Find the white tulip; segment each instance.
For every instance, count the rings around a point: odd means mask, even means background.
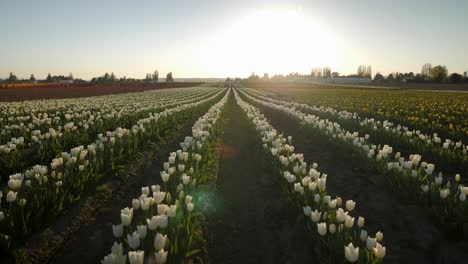
[[[348,215],[347,214],[345,221],[345,225],[347,228],[351,228],[353,227],[355,218]]]
[[[144,262],[144,251],[129,251],[128,254],[130,264],[143,264]]]
[[[162,249],[156,253],[155,254],[155,260],[156,264],[165,264],[167,260],[167,255],[168,253]]]
[[[364,225],[365,219],[363,217],[359,217],[358,220],[357,224],[359,228],[362,228]]]
[[[322,222],[324,223],[317,223],[317,229],[318,233],[322,236],[325,236],[327,232],[327,226],[326,222]]]
[[[379,259],[383,259],[386,254],[386,248],[381,245],[380,243],[376,243],[376,245],[373,249],[373,252],[375,256]]]
[[[336,212],[335,216],[338,223],[343,223],[346,219],[347,213],[345,213],[345,211],[341,208],[339,208]]]
[[[304,208],[303,206],[303,211],[306,216],[310,216],[310,215],[312,211],[311,207],[309,206],[305,206]]]
[[[15,201],[17,197],[17,193],[13,191],[9,191],[7,194],[6,199],[8,203],[11,203]]]
[[[314,210],[315,211],[311,212],[310,216],[312,221],[315,223],[316,223],[320,220],[322,213],[318,211],[316,210],[318,209]]]
[[[349,200],[347,201],[346,202],[346,209],[349,211],[353,211],[355,207],[355,203],[356,204],[353,200]]]
[[[167,239],[167,235],[163,235],[159,233],[157,233],[154,240],[154,247],[156,251],[160,251],[160,250],[164,249]]]
[[[448,194],[449,196],[450,190],[448,189],[441,189],[440,192],[440,198],[443,199],[447,198]]]
[[[381,242],[383,239],[383,233],[379,231],[378,231],[375,236],[376,240],[379,242]]]
[[[140,201],[137,199],[133,199],[132,202],[132,207],[135,211],[136,210],[140,208]]]
[[[127,235],[127,239],[129,247],[133,249],[135,249],[139,248],[140,244],[140,237],[137,231],[134,231],[131,235],[129,234]]]
[[[117,225],[112,225],[112,228],[113,234],[115,238],[119,238],[122,237],[123,233],[123,225],[121,224]]]
[[[192,212],[194,208],[194,204],[192,203],[188,203],[187,206],[187,210],[188,212]]]
[[[143,239],[146,237],[147,233],[147,226],[145,225],[138,225],[137,228],[138,233],[140,238]]]
[[[153,192],[153,198],[155,203],[158,204],[162,203],[166,195],[166,192],[156,191],[158,192]]]
[[[368,235],[367,231],[362,229],[360,233],[360,237],[361,241],[366,242],[367,240]]]
[[[157,210],[159,215],[163,215],[167,213],[168,207],[169,209],[168,205],[164,204],[158,204],[157,206]]]
[[[376,242],[375,238],[367,237],[366,244],[367,249],[369,250],[373,250],[373,249],[376,245],[377,242]]]
[[[142,194],[147,195],[145,196],[149,196],[149,188],[147,185],[146,187],[142,187],[141,190]]]
[[[132,220],[133,214],[133,208],[131,208],[131,209],[127,207],[121,210],[121,219],[123,226],[129,226]]]
[[[347,247],[346,245],[345,248],[344,248],[346,260],[351,263],[357,262],[357,261],[359,258],[359,247],[356,247],[356,249],[352,243],[349,243]]]

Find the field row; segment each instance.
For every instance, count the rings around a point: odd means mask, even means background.
[[[367,135],[359,136],[359,133],[345,130],[341,128],[340,124],[309,114],[302,112],[298,110],[288,102],[279,100],[270,99],[264,100],[244,90],[242,93],[247,99],[257,104],[285,113],[289,115],[300,123],[322,133],[331,139],[337,139],[351,146],[356,152],[368,158],[368,162],[380,170],[381,176],[385,177],[390,186],[406,197],[409,193],[412,198],[420,201],[423,206],[427,206],[431,210],[438,216],[440,220],[448,226],[455,225],[455,229],[463,232],[465,226],[468,222],[468,206],[466,202],[466,195],[468,195],[468,188],[461,183],[461,174],[456,174],[449,177],[441,172],[437,173],[435,169],[436,165],[424,161],[420,154],[412,154],[405,158],[395,149],[391,146],[387,145],[378,145],[372,144],[372,138]]]
[[[179,123],[193,118],[206,109],[222,96],[226,92],[219,89],[210,89],[201,92],[196,89],[192,89],[182,98],[170,100],[164,107],[156,103],[154,110],[160,109],[160,112],[149,112],[146,116],[136,120],[126,128],[118,127],[114,130],[98,134],[97,138],[85,145],[77,146],[42,165],[35,165],[9,176],[8,185],[0,195],[0,245],[8,247],[15,247],[28,237],[31,232],[49,224],[73,204],[77,202],[88,188],[96,185],[105,176],[118,173],[126,163],[129,157],[144,150],[154,147],[172,133],[176,133]]]
[[[0,146],[0,167],[2,171],[0,175],[0,181],[5,180],[8,175],[25,170],[28,166],[45,163],[58,156],[63,152],[80,145],[87,145],[103,135],[119,128],[130,129],[143,119],[165,109],[188,103],[211,96],[216,91],[208,89],[189,90],[185,89],[171,89],[166,92],[156,91],[138,93],[127,97],[116,95],[88,98],[83,104],[83,99],[77,99],[75,103],[72,99],[56,100],[48,100],[57,102],[61,105],[59,109],[45,110],[39,114],[43,119],[37,119],[31,115],[18,126],[6,125],[2,128],[2,132],[9,137],[7,143]],[[22,103],[28,110],[31,102]],[[77,104],[81,107],[74,108]],[[105,107],[98,107],[105,104]]]
[[[444,93],[416,91],[398,91],[363,89],[320,89],[286,88],[284,89],[265,89],[265,91],[272,92],[278,95],[286,96],[296,101],[319,107],[329,107],[342,111],[347,111],[357,113],[364,118],[376,118],[400,124],[403,126],[411,127],[424,133],[431,134],[436,130],[441,138],[450,138],[456,141],[461,140],[466,143],[468,140],[468,95],[461,93]]]
[[[127,255],[130,263],[144,263],[145,256],[153,262],[160,264],[168,262],[173,263],[180,263],[201,252],[203,239],[200,235],[200,213],[197,207],[202,207],[201,197],[197,195],[200,188],[204,188],[205,182],[217,180],[213,176],[212,166],[216,149],[216,139],[220,132],[217,122],[230,93],[229,90],[223,98],[209,109],[207,113],[198,120],[192,128],[192,135],[185,137],[184,141],[180,143],[180,149],[171,153],[164,165],[164,171],[159,172],[163,186],[157,185],[145,186],[141,188],[141,195],[131,201],[131,207],[122,208],[118,225],[112,225],[112,232],[117,240],[111,248],[111,253],[103,258],[102,263],[126,263]]]

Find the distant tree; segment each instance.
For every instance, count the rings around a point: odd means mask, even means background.
[[[415,81],[423,81],[424,79],[424,78],[421,73],[417,73],[414,78]]]
[[[322,73],[322,77],[326,79],[330,78],[331,76],[331,68],[329,67],[324,67]]]
[[[173,83],[174,81],[172,72],[168,72],[170,73],[167,73],[166,78],[166,82],[169,83]]]
[[[269,74],[268,73],[264,73],[263,78],[263,79],[268,80],[269,78]]]
[[[18,79],[16,75],[15,75],[11,72],[10,72],[8,80],[9,83],[13,83],[17,81]]]
[[[311,72],[311,75],[310,76],[314,78],[322,78],[323,71],[322,68],[318,67],[317,68],[313,68]],[[292,77],[292,75],[290,72],[290,77]]]
[[[456,73],[452,73],[448,78],[449,82],[453,83],[457,83],[462,81],[464,77],[460,74]]]
[[[377,72],[374,78],[374,81],[383,81],[385,79],[383,75],[381,73]]]
[[[337,72],[333,72],[331,75],[332,78],[336,78],[340,76],[341,75]]]
[[[366,69],[366,74],[364,75],[370,78],[372,78],[372,69],[371,65],[368,65]]]
[[[109,78],[109,79],[111,82],[115,82],[117,78],[116,77],[114,73],[112,71],[111,74]]]
[[[36,79],[34,75],[35,74],[31,74],[30,78],[28,79],[32,82],[36,81]]]
[[[390,73],[387,78],[387,80],[391,81],[395,79],[394,76],[394,74],[392,73]]]
[[[50,73],[49,72],[46,78],[47,81],[50,82],[52,81],[52,77]]]
[[[430,63],[427,63],[422,66],[422,68],[421,73],[422,77],[426,80],[430,79],[431,75],[431,71],[432,67]]]
[[[159,73],[156,69],[152,75],[152,78],[154,82],[158,82],[159,77]]]
[[[73,80],[74,78],[72,73],[70,72],[67,79],[69,80]]]
[[[437,65],[431,69],[430,74],[435,81],[440,82],[441,82],[447,79],[448,71],[446,66]]]
[[[464,78],[467,79],[468,77],[468,71],[465,71],[463,74]]]
[[[372,75],[372,70],[371,66],[360,65],[358,68],[357,72],[357,76],[360,77],[371,77]]]

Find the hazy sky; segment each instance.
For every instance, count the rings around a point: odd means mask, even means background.
[[[329,65],[336,71],[346,74],[355,72],[359,64],[371,64],[374,72],[413,71],[418,73],[425,62],[446,65],[450,72],[462,72],[468,69],[468,0],[382,1],[371,0],[315,1],[267,1],[253,0],[219,1],[97,0],[91,1],[41,0],[0,0],[0,78],[5,78],[11,70],[20,77],[28,77],[32,73],[42,79],[49,73],[67,75],[70,71],[77,77],[86,79],[112,71],[119,77],[123,76],[140,78],[157,68],[162,76],[171,70],[175,77],[206,77],[245,76],[252,72],[286,73],[292,71],[309,72],[313,66]]]

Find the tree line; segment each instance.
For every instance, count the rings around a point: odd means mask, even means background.
[[[20,79],[11,71],[7,79],[3,80],[0,79],[0,82],[13,84],[16,83],[50,83],[63,82],[84,83],[88,81],[72,77],[74,76],[71,72],[68,76],[60,75],[51,75],[49,72],[45,79],[41,80],[36,79],[35,75],[31,74],[29,79]],[[156,69],[153,73],[147,73],[144,79],[128,78],[124,76],[118,79],[112,71],[110,74],[106,72],[104,75],[93,78],[88,82],[101,84],[102,83],[130,83],[134,82],[147,83],[158,83],[159,79],[159,73]],[[166,73],[166,83],[174,83],[174,80],[172,72]]]
[[[319,67],[313,68],[309,74],[303,74],[295,72],[284,75],[282,74],[276,74],[271,77],[266,73],[261,77],[253,72],[245,81],[250,82],[254,82],[264,80],[293,80],[299,78],[313,78],[318,79],[341,78],[367,78],[377,82],[420,82],[457,83],[468,82],[467,70],[463,74],[455,73],[448,74],[448,70],[446,66],[439,65],[432,67],[430,63],[427,63],[423,65],[420,73],[409,72],[405,73],[399,72],[393,72],[385,76],[378,72],[372,77],[372,66],[363,64],[358,66],[356,74],[342,75],[338,72],[332,71],[330,67]]]

